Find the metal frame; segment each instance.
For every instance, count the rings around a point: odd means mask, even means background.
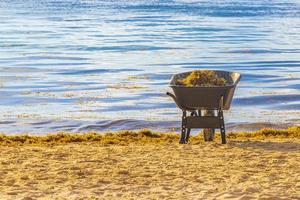
[[[207,128],[220,129],[221,136],[221,140],[222,144],[226,144],[226,133],[225,128],[223,110],[224,98],[225,97],[221,96],[219,102],[219,107],[217,108],[205,108],[205,109],[217,111],[217,116],[202,116],[201,111],[201,109],[195,110],[197,109],[192,109],[181,106],[177,101],[175,96],[171,93],[167,92],[167,96],[168,95],[173,98],[173,99],[178,107],[182,110],[182,120],[181,131],[181,135],[179,143],[184,144],[188,143],[189,138],[191,129],[194,128]],[[188,116],[187,112],[190,112],[190,116]]]

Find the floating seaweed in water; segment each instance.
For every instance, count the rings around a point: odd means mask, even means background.
[[[226,86],[227,81],[223,78],[218,77],[216,73],[214,71],[206,70],[194,70],[185,78],[177,81],[176,83],[177,85],[181,85],[189,87],[198,86],[206,87],[221,86]]]

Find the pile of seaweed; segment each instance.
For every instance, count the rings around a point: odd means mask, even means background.
[[[218,77],[216,73],[214,71],[206,70],[195,70],[191,72],[186,78],[182,79],[176,81],[176,85],[180,85],[190,87],[200,86],[203,87],[225,86],[226,86],[227,82],[224,78]]]

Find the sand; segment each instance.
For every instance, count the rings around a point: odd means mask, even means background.
[[[196,144],[180,145],[175,143],[167,144],[141,144],[135,143],[124,145],[107,145],[83,142],[54,145],[26,145],[0,146],[0,199],[118,199],[300,199],[300,139],[269,139],[267,140],[231,140],[225,145],[220,145],[219,141],[207,143],[200,142]]]

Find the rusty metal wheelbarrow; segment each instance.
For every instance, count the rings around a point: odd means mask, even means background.
[[[187,143],[189,138],[191,129],[194,128],[205,128],[220,129],[221,135],[222,144],[226,144],[225,127],[224,121],[223,110],[229,110],[231,104],[235,89],[237,85],[241,78],[240,74],[235,72],[219,71],[214,71],[218,77],[223,78],[227,81],[227,86],[199,87],[200,86],[192,87],[188,87],[180,85],[176,85],[176,80],[183,79],[188,76],[192,72],[187,72],[174,75],[171,80],[170,86],[173,90],[174,94],[167,92],[167,96],[168,95],[173,98],[176,104],[183,112],[182,116],[181,137],[179,143]],[[211,111],[214,113],[218,113],[213,116],[204,116],[202,111]],[[191,114],[188,117],[188,111]]]

